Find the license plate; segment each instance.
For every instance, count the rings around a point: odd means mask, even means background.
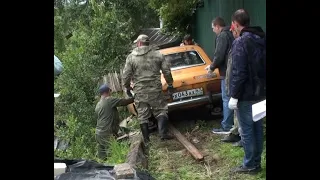
[[[195,88],[197,89],[193,89],[185,91],[177,92],[172,94],[172,96],[173,100],[182,99],[182,98],[196,96],[203,95],[203,89],[201,88]]]

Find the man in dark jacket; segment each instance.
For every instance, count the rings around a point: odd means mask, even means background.
[[[252,105],[256,102],[265,99],[265,74],[265,66],[262,68],[256,65],[265,64],[265,34],[261,28],[262,27],[249,27],[250,23],[250,18],[248,13],[242,9],[238,9],[232,16],[232,24],[235,28],[236,31],[240,33],[240,37],[235,40],[232,49],[232,69],[230,77],[230,86],[229,84],[230,95],[229,108],[237,110],[239,126],[241,127],[241,139],[245,154],[245,155],[242,165],[234,169],[233,172],[240,173],[256,173],[261,171],[261,156],[263,149],[263,121],[254,122],[252,116]]]
[[[213,63],[205,68],[209,72],[207,73],[211,73],[215,70],[214,69],[218,68],[220,73],[221,79],[221,89],[223,105],[223,119],[221,123],[222,127],[220,128],[215,128],[211,131],[214,133],[221,134],[228,134],[233,125],[234,119],[234,111],[229,109],[228,107],[228,103],[230,98],[227,96],[225,88],[225,77],[227,65],[227,59],[228,53],[232,45],[232,43],[234,39],[233,35],[230,31],[230,27],[229,26],[227,27],[224,21],[221,17],[216,17],[212,22],[212,27],[217,36],[216,41],[216,46],[214,54]],[[233,142],[240,140],[238,139]]]

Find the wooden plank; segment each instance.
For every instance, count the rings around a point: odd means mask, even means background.
[[[191,154],[196,160],[201,161],[205,158],[204,157],[200,151],[190,142],[174,127],[170,122],[169,125],[169,129],[171,132],[178,140]]]

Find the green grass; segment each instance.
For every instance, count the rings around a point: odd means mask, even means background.
[[[126,160],[127,155],[129,151],[129,142],[127,141],[118,141],[114,138],[113,137],[110,141],[110,143],[109,147],[110,153],[107,159],[106,163],[112,165],[124,163]]]
[[[228,180],[232,179],[245,180],[262,180],[266,179],[266,172],[265,145],[262,157],[262,165],[263,171],[256,175],[240,174],[231,174],[229,170],[241,164],[243,159],[244,153],[242,148],[232,146],[232,144],[226,143],[222,143],[220,140],[223,136],[212,134],[210,130],[213,126],[220,126],[218,121],[213,122],[213,124],[208,124],[204,121],[199,121],[197,124],[198,129],[192,131],[192,129],[186,130],[183,127],[180,131],[191,141],[195,137],[201,142],[194,144],[204,155],[206,159],[202,162],[196,162],[193,158],[177,140],[173,140],[164,142],[160,141],[156,134],[151,137],[151,144],[149,160],[149,172],[158,180],[166,180],[170,179],[175,180]]]
[[[108,158],[107,159],[106,163],[110,164],[111,165],[120,164],[125,162],[130,149],[130,144],[128,140],[117,141],[114,137],[110,142],[110,153]],[[132,121],[131,121],[127,124],[127,128],[128,128],[132,131],[138,130],[140,129],[139,124],[139,122],[136,117],[132,117]],[[125,110],[119,112],[122,117],[122,119],[126,119],[125,118],[130,116],[130,114]]]

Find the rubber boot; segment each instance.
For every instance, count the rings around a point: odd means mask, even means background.
[[[148,123],[142,123],[144,124],[140,124],[141,131],[143,136],[144,142],[146,145],[150,142],[149,136],[149,132]]]
[[[161,115],[157,117],[158,123],[159,134],[162,141],[163,140],[168,140],[173,139],[173,136],[169,135],[168,132],[169,132],[168,127],[168,118],[165,116]]]
[[[153,116],[148,119],[149,123],[148,122],[149,135],[157,130],[157,123],[155,122],[157,122],[155,118]]]

